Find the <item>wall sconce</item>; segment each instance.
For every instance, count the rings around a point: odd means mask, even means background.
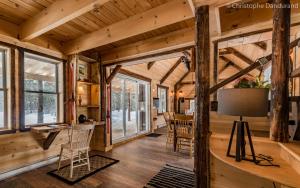
[[[184,94],[183,93],[182,91],[179,91],[179,95],[180,97]]]
[[[78,101],[80,107],[82,104],[82,96],[84,93],[83,87],[79,86],[78,89],[77,93],[78,91]]]
[[[174,91],[173,90],[170,92],[170,96],[173,96],[174,95]]]

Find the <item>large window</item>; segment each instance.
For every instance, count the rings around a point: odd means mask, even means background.
[[[158,113],[160,114],[164,112],[167,112],[168,94],[168,88],[163,86],[158,86],[157,89],[157,95],[159,99],[159,104]]]
[[[0,47],[0,130],[6,130],[11,129],[10,122],[10,112],[8,107],[10,102],[9,99],[10,91],[9,93],[10,88],[9,79],[9,65],[7,62],[8,56],[7,58],[8,50]]]
[[[62,92],[62,63],[58,61],[33,54],[29,53],[24,53],[24,102],[25,128],[29,128],[31,125],[44,124],[49,124],[61,122],[63,121],[61,113],[63,109]]]

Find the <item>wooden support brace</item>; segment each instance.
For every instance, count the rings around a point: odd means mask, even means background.
[[[222,87],[233,81],[238,78],[239,78],[244,75],[257,68],[260,66],[264,66],[265,65],[270,61],[272,60],[272,54],[270,54],[264,57],[260,58],[257,60],[252,64],[239,72],[228,78],[210,88],[210,92],[211,94],[215,92]],[[298,45],[298,43],[300,40],[300,38],[297,39],[290,43],[289,48],[291,49]]]
[[[151,68],[155,63],[155,61],[152,61],[147,64],[147,69],[150,70]]]
[[[120,70],[122,66],[123,65],[117,65],[113,70],[107,79],[106,78],[106,83],[109,84],[110,84],[112,80]]]
[[[170,69],[163,77],[160,81],[160,84],[164,84],[163,83],[174,71],[179,65],[181,63],[181,59],[180,57],[177,61]]]

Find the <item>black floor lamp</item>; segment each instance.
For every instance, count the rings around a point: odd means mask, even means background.
[[[269,91],[268,89],[250,88],[235,88],[231,89],[225,89],[219,90],[218,95],[218,114],[228,115],[235,116],[240,116],[239,120],[233,122],[233,126],[231,132],[229,143],[227,151],[227,156],[231,157],[235,157],[236,161],[246,160],[251,161],[256,163],[257,162],[256,158],[250,130],[248,122],[244,121],[243,118],[244,116],[249,117],[263,117],[267,116],[268,112],[268,95]],[[245,147],[246,143],[245,138],[245,132],[246,130],[251,151],[252,158],[246,158],[246,151]],[[234,155],[230,154],[232,142],[235,131],[237,131],[236,142],[236,154]]]

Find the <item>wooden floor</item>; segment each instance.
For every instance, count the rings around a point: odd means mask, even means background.
[[[51,165],[30,171],[5,180],[0,182],[0,188],[63,188],[67,187],[86,188],[100,188],[104,187],[113,188],[124,188],[128,187],[137,188],[142,188],[166,163],[189,168],[193,168],[193,159],[189,157],[188,153],[173,153],[170,148],[166,150],[165,141],[165,135],[163,135],[155,138],[151,137],[144,137],[114,148],[112,152],[106,153],[95,152],[120,160],[120,162],[91,176],[72,186],[70,186],[46,174],[49,171],[56,168],[56,164]]]

